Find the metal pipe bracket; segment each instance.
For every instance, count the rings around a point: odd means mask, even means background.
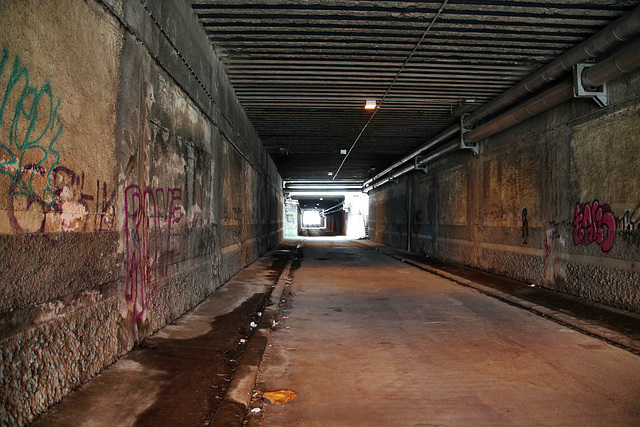
[[[475,155],[479,155],[479,148],[477,142],[470,143],[466,143],[464,137],[465,134],[471,131],[474,127],[467,128],[465,125],[465,118],[470,114],[465,114],[460,117],[460,149],[468,149],[472,151]]]
[[[574,98],[591,98],[602,108],[603,108],[609,105],[608,89],[608,85],[606,82],[601,86],[596,87],[583,85],[583,74],[585,70],[597,64],[594,63],[578,63],[573,67],[574,77]]]
[[[414,169],[419,171],[423,171],[426,175],[428,172],[428,165],[420,166],[419,164],[422,160],[426,158],[427,157],[424,157],[420,158],[420,156],[416,156],[415,158],[414,156]]]

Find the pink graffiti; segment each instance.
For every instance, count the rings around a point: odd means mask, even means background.
[[[551,245],[547,236],[545,234],[544,242],[545,254],[545,258],[547,258],[551,255],[552,251],[552,249]]]
[[[574,218],[572,224],[574,228],[573,235],[573,240],[575,245],[582,244],[586,246],[594,242],[601,246],[602,252],[607,253],[612,249],[614,244],[616,227],[616,219],[609,205],[605,203],[601,205],[596,199],[592,204],[586,203],[576,203]]]
[[[137,185],[129,185],[125,191],[126,232],[127,258],[126,297],[133,305],[133,323],[140,319],[149,305],[153,284],[157,287],[158,279],[167,277],[169,266],[174,258],[180,255],[179,242],[178,238],[182,233],[174,226],[179,223],[183,217],[182,198],[182,190],[178,188],[147,188],[143,190]]]

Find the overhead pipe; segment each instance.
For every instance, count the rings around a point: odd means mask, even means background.
[[[422,167],[426,164],[451,153],[459,149],[459,142],[455,141],[444,146],[439,150],[427,156],[419,162],[409,165],[404,168],[393,173],[381,180],[365,187],[362,191],[366,193],[385,184],[394,179],[416,169],[416,167]]]
[[[330,185],[320,185],[303,184],[299,185],[293,185],[287,186],[284,190],[288,192],[305,191],[317,192],[320,191],[332,191],[353,192],[360,191],[362,187],[361,184],[332,186]]]
[[[523,121],[557,105],[573,98],[574,87],[573,80],[571,79],[563,82],[544,92],[538,96],[480,127],[465,134],[464,139],[466,143],[473,143],[513,126]]]
[[[635,70],[640,62],[640,38],[622,49],[617,53],[587,69],[585,69],[582,75],[582,82],[583,86],[591,86],[596,87],[601,86],[605,83],[631,71]]]
[[[460,129],[459,125],[452,125],[431,140],[393,164],[364,183],[362,187],[368,187],[373,182],[383,177],[398,167],[411,160],[425,151],[439,144],[456,137],[460,134]]]
[[[284,185],[285,184],[329,184],[327,183],[334,184],[350,184],[359,183],[362,181],[355,179],[349,179],[330,181],[326,179],[287,179],[283,180]]]
[[[321,212],[325,215],[331,214],[337,212],[341,211],[339,210],[344,210],[344,202],[341,202],[341,203],[326,209]]]
[[[569,79],[544,92],[538,96],[476,129],[465,134],[464,138],[466,143],[473,143],[502,131],[562,103],[572,99],[574,95],[574,81]],[[583,69],[581,77],[583,87],[591,86],[598,87],[622,75],[630,72],[640,67],[640,39],[637,39],[617,53],[591,67]]]
[[[640,33],[640,5],[579,45],[573,48],[498,97],[468,115],[464,121],[465,127],[470,127],[530,94],[564,74],[578,63],[605,53],[620,42],[628,40]],[[431,140],[385,169],[363,184],[363,188],[367,188],[374,182],[384,177],[392,171],[417,156],[439,144],[459,136],[461,130],[459,125],[452,125]]]
[[[511,127],[562,103],[574,99],[574,82],[571,78],[547,90],[534,98],[487,123],[465,134],[464,139],[466,143],[474,143]],[[583,86],[591,86],[598,87],[622,75],[640,68],[640,39],[637,39],[610,57],[590,67],[584,69],[581,76]],[[457,140],[445,146],[443,150],[439,151],[416,163],[390,174],[378,182],[371,180],[363,186],[363,191],[367,192],[384,184],[414,169],[418,166],[429,162],[460,147]],[[432,140],[429,144],[433,144]]]
[[[361,190],[362,185],[360,180],[346,180],[330,181],[317,179],[317,180],[310,179],[308,180],[283,180],[283,189],[286,191],[315,191],[319,190],[336,191],[356,191]]]
[[[576,64],[599,56],[605,53],[621,42],[627,41],[640,34],[640,7],[637,7],[580,44],[570,50],[495,99],[472,112],[466,117],[464,123],[466,127],[470,127],[482,120],[500,111],[521,99],[537,91],[549,83],[560,77],[573,68]]]

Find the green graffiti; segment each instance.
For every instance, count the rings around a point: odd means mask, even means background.
[[[31,198],[36,196],[48,206],[54,205],[54,183],[52,183],[52,172],[58,164],[60,156],[53,146],[63,131],[59,115],[60,99],[54,101],[53,90],[48,83],[39,88],[30,85],[28,69],[20,64],[19,56],[16,56],[7,83],[0,108],[0,130],[7,114],[6,120],[11,120],[8,135],[0,135],[0,156],[3,151],[9,156],[8,160],[0,162],[0,173],[9,176],[12,180],[10,195],[24,195]],[[45,176],[46,184],[41,191],[33,188],[33,178],[37,171],[45,171],[36,176]],[[8,50],[3,49],[0,61],[0,77],[2,77],[8,62]],[[11,96],[16,99],[14,107],[8,104]],[[22,164],[28,158],[29,168]],[[44,166],[46,161],[48,169]]]

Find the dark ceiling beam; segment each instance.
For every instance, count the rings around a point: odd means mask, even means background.
[[[337,21],[356,22],[361,21],[406,22],[423,24],[430,22],[440,5],[438,4],[428,10],[424,9],[417,13],[391,13],[383,10],[379,10],[363,13],[353,9],[333,9],[299,10],[291,8],[273,9],[257,9],[241,11],[234,9],[226,11],[215,11],[203,9],[198,10],[197,15],[203,22],[214,21],[257,20],[288,20]],[[554,13],[533,13],[524,9],[517,10],[513,8],[500,10],[493,8],[477,9],[452,9],[453,3],[441,15],[444,22],[472,23],[476,22],[505,21],[528,23],[534,22],[546,26],[560,26],[566,23],[570,25],[597,25],[602,26],[604,21],[615,19],[615,11],[601,11],[590,13],[585,10],[568,13],[558,10]]]
[[[229,61],[227,67],[232,73],[230,77],[244,71],[267,70],[316,70],[321,71],[360,70],[364,72],[379,72],[383,73],[395,71],[401,64],[397,62],[361,61],[355,63],[338,59],[328,64],[326,61],[304,60],[290,62],[279,60],[262,60],[244,61],[235,59]],[[489,64],[465,64],[464,69],[475,74],[482,73],[508,73],[520,76],[524,67],[520,65],[505,66]],[[416,63],[408,64],[405,68],[406,72],[422,72],[432,70],[461,70],[460,63],[433,62],[431,63]]]
[[[423,22],[416,23],[408,22],[375,21],[315,20],[303,18],[298,20],[282,19],[270,19],[266,20],[241,18],[243,19],[225,20],[203,19],[202,24],[208,35],[215,35],[219,30],[222,34],[227,30],[245,30],[249,31],[258,29],[270,31],[280,28],[305,31],[321,29],[330,33],[369,31],[370,35],[372,31],[404,32],[414,32],[420,36],[420,30],[424,29]],[[509,20],[503,21],[491,20],[487,22],[477,21],[466,22],[461,20],[449,20],[438,24],[439,25],[433,29],[438,32],[454,32],[462,28],[473,34],[479,34],[514,35],[513,28],[518,28],[518,36],[537,35],[546,35],[558,38],[563,36],[576,37],[590,33],[590,29],[576,23],[570,26],[555,25],[551,28],[539,25],[518,24]],[[605,25],[611,21],[602,21]],[[595,24],[592,26],[600,28],[601,26]]]
[[[218,0],[198,0],[194,5],[194,9],[210,8],[219,9],[232,9],[236,10],[278,8],[293,10],[322,9],[338,9],[385,10],[389,12],[418,12],[423,8],[435,9],[442,3],[436,0],[401,0],[381,2],[364,2],[360,0],[306,0],[302,3],[294,3],[289,0],[228,0],[222,3]],[[570,2],[564,1],[488,0],[457,0],[451,8],[466,9],[473,7],[490,7],[494,10],[504,9],[509,10],[518,8],[527,9],[535,9],[547,14],[553,13],[555,9],[578,10],[582,11],[593,10],[605,13],[612,10],[623,11],[635,4],[632,0],[622,0],[612,4],[600,1],[584,1]]]

